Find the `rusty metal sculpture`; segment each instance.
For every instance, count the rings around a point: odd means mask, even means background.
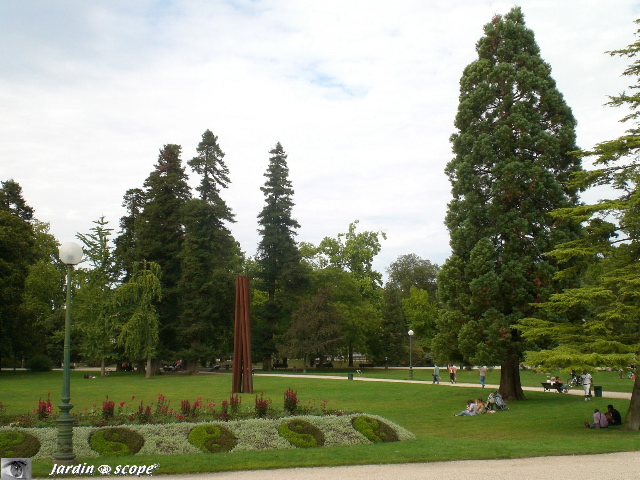
[[[253,385],[251,355],[250,311],[249,294],[249,277],[245,276],[238,276],[236,279],[236,293],[235,314],[234,337],[233,371],[232,378],[232,393],[253,393]]]

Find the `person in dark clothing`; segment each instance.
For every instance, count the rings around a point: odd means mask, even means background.
[[[618,410],[616,410],[612,404],[608,405],[608,410],[605,414],[607,418],[610,425],[621,425],[622,423],[621,415]]]

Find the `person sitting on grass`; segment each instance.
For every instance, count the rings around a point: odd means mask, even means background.
[[[483,399],[479,397],[476,401],[477,413],[478,414],[483,414],[487,413],[487,408],[485,407]]]
[[[467,404],[467,408],[459,413],[460,414],[454,414],[454,416],[473,416],[477,415],[478,411],[478,409],[474,400],[468,400]]]
[[[599,412],[599,409],[595,408],[593,416],[593,423],[586,422],[584,423],[585,427],[599,429],[608,427],[608,422],[607,418],[605,414]]]
[[[622,423],[621,415],[618,410],[614,408],[613,405],[609,404],[608,407],[608,411],[604,414],[607,418],[608,423],[611,425],[621,425]]]

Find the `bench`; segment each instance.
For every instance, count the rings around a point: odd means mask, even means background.
[[[564,384],[560,384],[544,382],[540,382],[543,387],[545,392],[555,390],[561,393],[569,387]]]
[[[288,368],[288,364],[286,363],[274,363],[273,365],[273,369],[286,369]]]
[[[374,364],[372,363],[359,363],[359,367],[360,369],[365,368],[373,368],[374,366]]]

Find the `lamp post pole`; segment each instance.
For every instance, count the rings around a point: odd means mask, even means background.
[[[57,442],[58,449],[53,456],[54,461],[58,464],[69,465],[75,463],[75,459],[76,455],[73,451],[73,426],[74,420],[69,411],[74,407],[70,402],[70,369],[71,347],[71,285],[73,266],[78,264],[82,259],[83,252],[80,246],[72,242],[68,242],[60,246],[59,251],[59,258],[66,266],[67,271],[66,290],[64,351],[63,360],[63,378],[61,402],[59,406],[60,414],[57,420],[58,425]]]
[[[409,379],[411,380],[413,379],[412,358],[412,338],[414,334],[413,330],[409,330],[408,332],[410,344],[409,355],[410,362],[409,371]]]

